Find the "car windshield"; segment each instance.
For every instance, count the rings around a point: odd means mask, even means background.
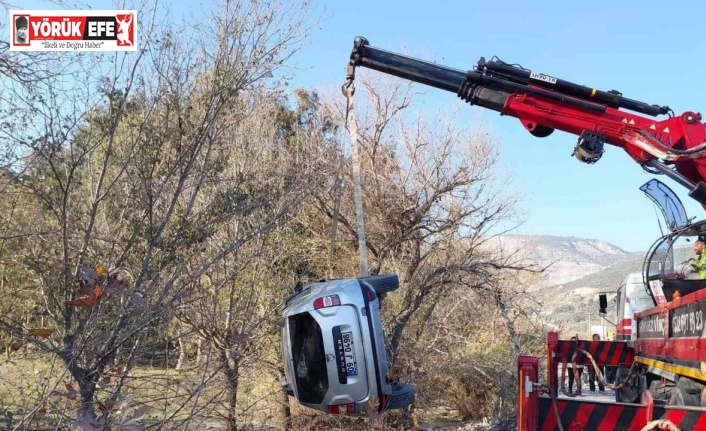
[[[325,353],[321,328],[309,312],[303,312],[289,317],[289,330],[292,356],[299,399],[303,402],[315,404],[320,404],[323,400],[329,387]]]

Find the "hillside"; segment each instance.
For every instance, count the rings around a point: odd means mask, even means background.
[[[645,253],[628,252],[606,241],[573,237],[513,235],[505,235],[498,238],[497,243],[505,253],[513,253],[524,261],[542,267],[548,267],[541,277],[540,281],[530,288],[531,293],[541,306],[539,313],[561,329],[571,332],[588,332],[590,325],[602,324],[598,314],[598,295],[600,291],[615,292],[627,274],[641,270]],[[609,295],[608,321],[614,321],[613,295]]]
[[[515,252],[524,259],[540,267],[548,267],[541,278],[541,283],[537,284],[533,290],[544,289],[552,286],[561,285],[582,279],[586,276],[600,272],[612,265],[630,261],[638,256],[642,257],[643,253],[631,253],[605,241],[572,237],[563,237],[543,235],[534,236],[526,235],[502,235],[498,240],[500,247],[508,252]]]
[[[644,256],[640,254],[635,256],[634,252],[631,257],[599,271],[570,282],[544,288],[535,294],[543,305],[542,314],[550,317],[571,333],[588,331],[590,325],[602,324],[598,313],[598,296],[600,292],[607,292],[609,305],[607,318],[608,322],[615,322],[614,294],[625,277],[632,272],[639,272],[642,267]],[[614,331],[612,324],[606,323],[607,331]]]
[[[628,273],[641,271],[645,256],[640,252],[636,256],[617,263],[598,272],[574,281],[560,285],[561,290],[566,292],[584,288],[596,289],[596,291],[601,291],[614,292]]]

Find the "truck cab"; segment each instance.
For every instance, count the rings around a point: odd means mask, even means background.
[[[676,294],[683,295],[706,286],[706,281],[699,280],[691,269],[689,263],[695,257],[692,245],[700,229],[698,224],[690,224],[682,202],[670,188],[658,180],[652,179],[639,188],[652,200],[662,213],[668,233],[657,240],[650,248],[647,254],[641,271],[628,274],[622,282],[616,293],[616,330],[615,341],[625,341],[634,340],[637,335],[637,321],[634,314],[649,309],[657,305],[666,304]]]
[[[688,219],[681,201],[668,187],[655,179],[640,187],[657,205],[662,212],[668,231],[652,245],[645,258],[642,270],[642,287],[633,273],[626,280],[623,297],[618,300],[619,315],[624,319],[634,314],[630,327],[630,343],[633,347],[637,368],[630,378],[630,384],[616,391],[616,401],[629,402],[639,402],[639,395],[648,389],[654,400],[672,406],[685,406],[696,407],[706,405],[706,375],[703,367],[706,348],[701,342],[706,336],[703,323],[703,315],[706,311],[706,280],[701,257],[701,246],[695,247],[696,241],[706,238],[706,220],[694,222]],[[631,374],[624,363],[618,370],[618,380],[623,382],[623,377]],[[627,336],[626,321],[622,320],[621,336]]]
[[[635,272],[629,274],[622,282],[618,290],[615,298],[616,304],[616,328],[615,341],[627,341],[632,339],[637,333],[637,323],[634,317],[635,313],[654,307],[654,303],[643,280],[642,272]]]
[[[653,179],[641,187],[642,191],[655,202],[663,214],[666,226],[670,230],[656,241],[649,250],[644,261],[642,273],[645,284],[649,287],[648,292],[656,305],[662,305],[673,300],[706,288],[706,279],[702,278],[698,270],[694,269],[693,264],[699,260],[699,255],[695,252],[694,245],[698,238],[706,234],[706,220],[691,223],[687,216],[682,203],[672,190],[658,180]]]

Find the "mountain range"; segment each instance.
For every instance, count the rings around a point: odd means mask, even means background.
[[[563,237],[543,235],[502,235],[496,240],[505,251],[514,252],[526,262],[531,262],[537,266],[546,268],[541,277],[541,282],[534,287],[539,288],[561,285],[580,280],[588,275],[595,274],[620,263],[643,258],[645,253],[628,252],[616,246],[605,241],[572,237]]]
[[[541,304],[540,314],[551,318],[552,323],[560,329],[572,332],[590,332],[590,325],[599,325],[603,322],[598,315],[598,293],[608,292],[609,304],[613,304],[613,295],[622,281],[629,273],[641,270],[645,256],[645,252],[628,252],[606,241],[573,237],[564,237],[541,235],[503,235],[497,239],[503,249],[515,251],[527,262],[546,268],[539,281],[533,284],[528,290],[536,302]],[[607,321],[615,321],[614,307],[609,307]]]

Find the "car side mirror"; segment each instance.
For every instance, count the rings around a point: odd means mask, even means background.
[[[605,292],[600,292],[599,295],[599,315],[602,316],[606,316],[607,314],[607,309],[608,305],[607,300],[607,293]]]

